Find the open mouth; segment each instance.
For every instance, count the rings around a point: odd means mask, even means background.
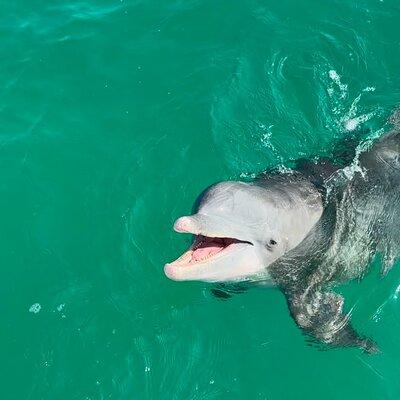
[[[200,235],[196,235],[193,243],[189,250],[176,260],[170,264],[182,266],[186,265],[188,266],[203,263],[227,254],[243,244],[252,245],[251,242],[239,240],[234,238],[225,238],[211,237]]]

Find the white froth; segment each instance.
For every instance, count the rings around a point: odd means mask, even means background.
[[[355,118],[345,121],[345,129],[348,131],[352,131],[356,129],[358,127],[359,123],[357,119],[358,118]]]
[[[328,74],[329,74],[329,76],[332,80],[336,81],[340,79],[339,76],[335,70],[330,70]]]
[[[374,113],[371,112],[371,113],[366,114],[358,116],[358,117],[348,119],[343,121],[344,126],[347,131],[353,131],[361,124],[369,120],[370,119],[374,116]]]
[[[347,94],[347,90],[348,88],[347,84],[343,84],[341,81],[340,75],[334,70],[330,70],[328,73],[329,76],[332,80],[339,88],[341,93],[340,97],[343,98],[345,98]],[[331,95],[329,92],[328,93]]]
[[[240,178],[253,179],[255,179],[257,175],[256,173],[251,173],[243,172],[239,174]]]

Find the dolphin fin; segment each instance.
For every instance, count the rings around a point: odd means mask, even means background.
[[[375,353],[379,352],[379,348],[371,339],[363,337],[356,332],[350,323],[350,314],[343,314],[343,305],[344,301],[343,297],[333,292],[317,290],[319,291],[307,291],[299,293],[287,299],[291,313],[296,322],[301,329],[319,341],[331,347],[358,347],[369,353]]]
[[[243,293],[249,288],[244,284],[236,283],[238,284],[219,284],[215,287],[211,289],[211,293],[217,298],[222,300],[226,300],[232,297],[234,295]]]

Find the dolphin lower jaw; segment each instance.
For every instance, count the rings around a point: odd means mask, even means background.
[[[200,235],[196,235],[195,241],[191,247],[176,260],[165,265],[164,270],[167,277],[173,280],[200,280],[218,281],[222,277],[217,275],[228,276],[230,267],[234,265],[239,254],[245,250],[253,247],[253,243],[232,238],[217,238]]]

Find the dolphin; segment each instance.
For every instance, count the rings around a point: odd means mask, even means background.
[[[237,283],[248,282],[278,287],[286,297],[290,312],[298,326],[317,342],[331,347],[356,346],[368,352],[377,352],[378,348],[374,341],[359,334],[351,325],[350,316],[343,311],[344,298],[332,290],[337,284],[364,276],[372,259],[378,254],[382,257],[382,274],[386,273],[396,261],[400,247],[400,206],[400,111],[396,111],[389,120],[391,130],[379,138],[364,141],[350,151],[347,143],[333,159],[298,160],[293,169],[273,170],[263,173],[252,182],[226,181],[212,185],[201,194],[195,203],[195,214],[178,218],[173,226],[175,231],[194,235],[193,245],[176,260],[165,265],[164,270],[167,277],[177,281],[195,280],[208,282]]]

